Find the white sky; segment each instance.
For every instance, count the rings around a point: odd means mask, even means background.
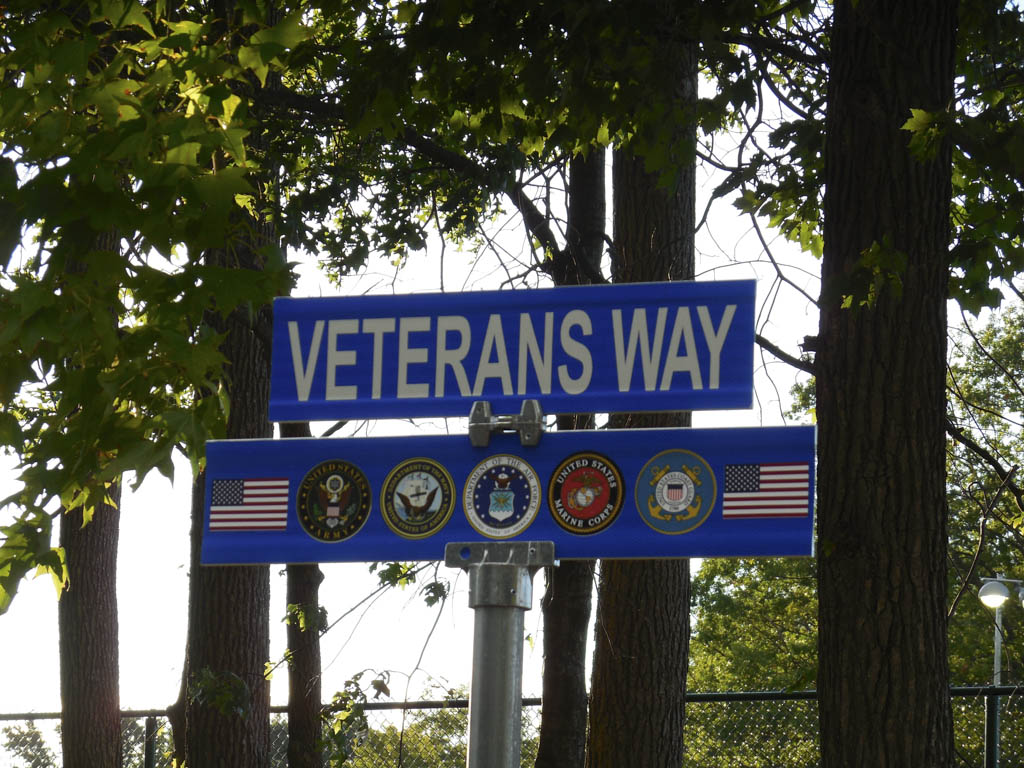
[[[136,494],[125,493],[122,504],[118,584],[122,708],[162,708],[176,700],[186,633],[190,472],[187,462],[178,461],[174,486],[153,472]],[[364,669],[391,670],[392,699],[410,698],[418,698],[435,682],[443,687],[468,685],[471,663],[472,613],[467,606],[466,577],[442,567],[439,574],[455,580],[455,589],[444,608],[426,608],[414,588],[389,591],[370,605],[354,611],[321,639],[326,699],[353,674]],[[60,703],[55,589],[48,577],[24,582],[8,614],[0,617],[0,712],[59,711]],[[761,246],[746,224],[724,202],[708,227],[716,239],[704,234],[698,238],[698,270],[700,280],[758,278],[758,331],[795,355],[804,336],[817,333],[817,313],[798,292],[784,285],[778,298],[773,293],[774,270],[763,262]],[[471,257],[449,247],[442,261],[436,246],[429,255],[415,254],[398,274],[383,259],[339,288],[316,279],[314,270],[307,270],[295,296],[340,295],[368,292],[409,292],[493,288],[505,277],[492,253],[471,270]],[[755,406],[752,410],[696,413],[695,426],[754,426],[779,424],[795,374],[789,367],[758,351],[755,355]],[[376,588],[377,580],[365,564],[323,564],[326,577],[319,594],[332,622]],[[543,591],[542,574],[534,582],[535,609],[526,614],[527,633],[536,641],[525,648],[524,694],[539,695],[541,664],[539,599]],[[283,566],[272,566],[271,655],[278,660],[285,648],[283,618],[285,610]],[[800,269],[793,272],[809,295],[817,296],[817,263],[776,242],[780,252]],[[389,422],[380,424],[373,434],[403,434],[413,430],[444,431],[443,422],[429,425]],[[272,703],[287,703],[287,676],[283,666],[272,680]],[[0,477],[0,493],[14,476],[7,461]],[[447,426],[454,434],[465,428],[456,419]],[[12,510],[2,510],[0,523],[11,518]]]

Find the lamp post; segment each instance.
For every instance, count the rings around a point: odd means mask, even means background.
[[[1010,596],[1007,584],[1022,585],[1024,581],[1006,578],[1002,573],[995,578],[982,577],[983,584],[979,590],[978,595],[983,604],[994,609],[995,615],[993,671],[993,686],[1002,685],[1002,647],[1003,629],[1002,616],[1003,606]],[[986,698],[985,757],[985,768],[997,768],[999,763],[1000,719],[999,694],[994,694]],[[1024,607],[1024,589],[1018,587],[1018,593]]]

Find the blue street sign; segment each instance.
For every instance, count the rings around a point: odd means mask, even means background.
[[[752,400],[755,281],[669,282],[443,294],[390,295],[274,300],[270,418],[275,421],[467,415],[474,400],[489,400],[495,413],[516,413],[524,399],[537,399],[546,413],[676,410],[750,407]]]
[[[466,436],[216,441],[207,444],[207,469],[202,563],[219,564],[442,559],[445,543],[499,540],[551,540],[558,558],[623,558],[812,555],[815,427],[770,427],[766,428],[575,431],[546,433],[537,446],[523,447],[515,434],[497,434],[486,448],[472,448]]]

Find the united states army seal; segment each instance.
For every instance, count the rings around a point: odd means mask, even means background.
[[[548,502],[552,516],[561,527],[574,534],[593,534],[605,529],[615,521],[621,509],[623,501],[623,484],[621,474],[617,466],[606,457],[597,453],[584,452],[571,455],[560,463],[552,475],[548,487]]]
[[[435,461],[425,458],[413,458],[398,464],[388,475],[383,484],[380,501],[382,516],[391,530],[404,538],[417,539],[428,537],[438,532],[448,522],[455,505],[454,485],[451,476],[444,467]]]
[[[535,520],[541,501],[540,481],[536,473],[528,463],[513,455],[499,454],[490,457],[479,463],[469,476],[464,489],[463,500],[466,515],[469,522],[479,533],[490,538],[501,539],[513,537],[525,530]]]
[[[320,463],[308,472],[299,486],[296,505],[298,518],[304,530],[313,538],[327,542],[338,542],[349,538],[359,531],[368,519],[372,501],[369,483],[364,473],[356,466],[346,461],[332,460]]]
[[[656,531],[667,534],[682,534],[692,531],[705,522],[716,502],[717,488],[713,470],[703,458],[692,452],[684,450],[669,450],[658,454],[646,463],[638,476],[635,488],[635,499],[638,511],[645,522]]]

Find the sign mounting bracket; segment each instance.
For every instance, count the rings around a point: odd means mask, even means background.
[[[523,400],[520,415],[494,415],[489,401],[475,401],[472,406],[469,418],[469,436],[472,447],[488,447],[492,432],[518,432],[521,444],[525,446],[535,446],[539,444],[544,428],[544,415],[539,401],[534,399]]]

